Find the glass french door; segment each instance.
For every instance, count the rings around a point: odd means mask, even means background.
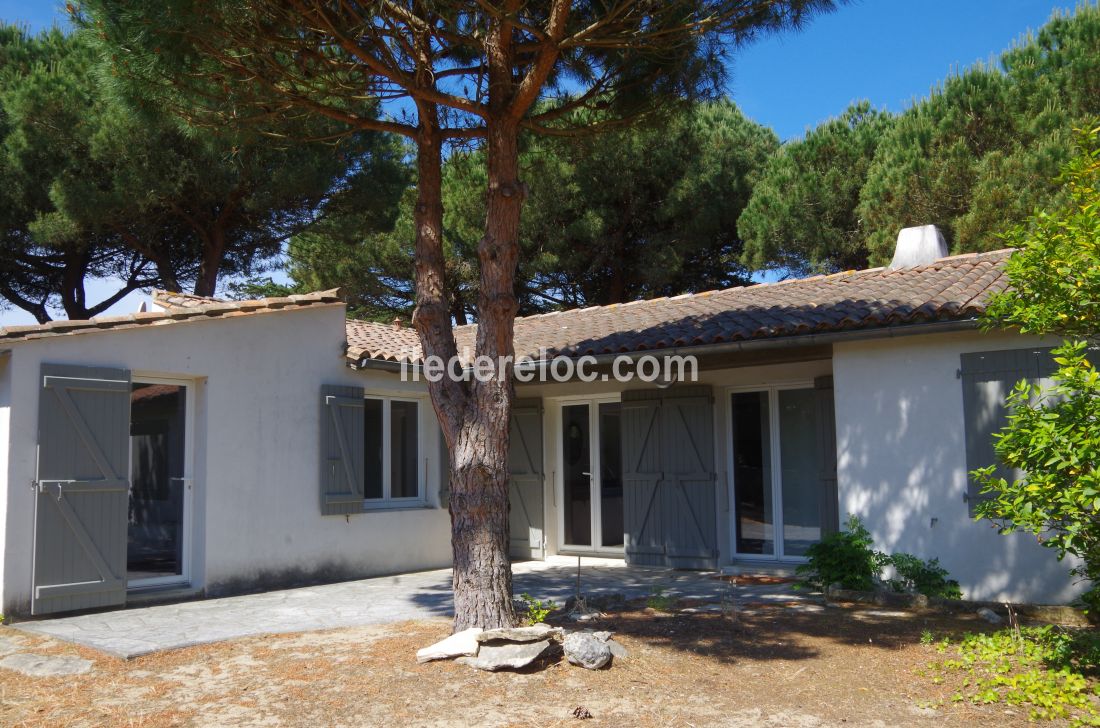
[[[191,485],[189,475],[190,447],[188,431],[189,417],[189,388],[184,384],[150,381],[136,381],[131,388],[130,421],[131,480],[128,511],[127,566],[127,583],[132,589],[184,582],[188,580],[186,543],[186,531]]]
[[[731,467],[733,481],[734,552],[740,557],[770,559],[803,559],[809,546],[820,540],[822,533],[822,501],[824,485],[820,477],[822,458],[815,391],[807,387],[732,392],[730,396]]]
[[[561,490],[560,528],[561,549],[569,551],[622,551],[624,540],[622,461],[620,434],[620,402],[591,400],[583,402],[563,404],[561,410],[560,454]]]

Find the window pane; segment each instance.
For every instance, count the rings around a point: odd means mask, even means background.
[[[400,401],[391,401],[391,498],[414,498],[419,497],[417,416],[418,406],[416,402]]]
[[[774,516],[773,511],[768,392],[763,392],[733,393],[731,403],[734,492],[736,513],[736,551],[743,554],[775,554]]]
[[[383,495],[383,401],[376,399],[365,399],[364,404],[365,411],[364,432],[364,445],[365,449],[364,468],[364,493],[366,499],[381,499]]]
[[[589,410],[587,405],[571,405],[562,407],[564,473],[563,471],[565,544],[577,546],[592,546],[592,539],[590,457],[590,435]]]
[[[809,546],[821,539],[821,508],[822,484],[818,467],[821,462],[817,426],[815,393],[813,389],[781,390],[778,395],[781,467],[782,472],[783,554],[787,556],[804,556]]]
[[[601,542],[604,547],[622,546],[624,542],[622,461],[621,449],[620,420],[621,407],[619,403],[600,403],[599,409],[600,485],[600,498]]]

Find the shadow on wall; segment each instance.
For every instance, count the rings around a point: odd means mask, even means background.
[[[990,521],[973,521],[965,498],[968,480],[961,389],[953,370],[940,373],[934,381],[950,385],[909,382],[902,375],[891,380],[891,389],[860,393],[863,407],[856,413],[850,403],[837,436],[842,476],[840,499],[841,519],[851,512],[861,517],[872,534],[877,549],[891,553],[906,552],[937,559],[961,585],[965,596],[972,599],[1064,603],[1070,601],[1082,590],[1073,584],[1070,561],[1058,562],[1054,552],[1039,545],[1027,534],[1000,535]]]

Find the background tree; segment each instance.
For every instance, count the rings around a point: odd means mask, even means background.
[[[755,177],[779,142],[771,131],[745,118],[731,101],[721,100],[685,106],[661,120],[593,137],[535,137],[522,146],[520,166],[529,191],[521,224],[521,255],[515,289],[519,313],[524,315],[558,308],[597,305],[732,286],[749,281],[748,271],[740,264],[741,242],[735,233],[736,222],[749,197]],[[291,241],[288,270],[297,291],[342,287],[353,315],[385,321],[411,312],[413,304],[412,265],[412,195],[405,196],[396,229],[365,238],[333,218]],[[452,319],[461,324],[476,318],[477,279],[476,242],[485,217],[484,152],[456,151],[444,161],[442,190],[444,203],[443,239]]]
[[[155,282],[156,274],[140,254],[126,248],[119,239],[95,230],[62,229],[58,221],[43,218],[55,209],[51,197],[52,186],[60,176],[83,177],[94,175],[93,166],[85,153],[89,134],[88,116],[94,112],[88,68],[94,59],[88,49],[56,29],[31,37],[14,26],[0,26],[0,244],[0,296],[7,305],[14,305],[32,314],[40,323],[50,320],[52,306],[61,305],[69,316],[82,319],[106,309],[132,291]],[[83,284],[87,277],[116,277],[122,282],[118,291],[96,306],[86,303]]]
[[[214,295],[220,277],[245,274],[279,253],[288,236],[317,222],[329,206],[354,205],[366,232],[390,223],[390,209],[406,184],[400,149],[392,139],[372,132],[339,137],[339,144],[289,144],[282,138],[246,129],[187,128],[180,120],[138,97],[126,100],[104,88],[98,51],[89,44],[86,32],[65,34],[55,29],[34,37],[9,26],[0,33],[0,75],[5,79],[0,89],[0,175],[10,182],[4,188],[2,265],[9,274],[0,285],[3,298],[46,321],[56,305],[70,318],[86,318],[101,312],[135,289],[157,286],[177,291],[186,286],[201,295]],[[269,128],[283,135],[328,136],[339,122],[281,116]],[[118,291],[94,305],[86,300],[84,286],[89,277],[119,279]]]
[[[596,127],[627,121],[645,110],[713,89],[720,78],[723,49],[764,32],[797,24],[814,11],[833,7],[829,0],[670,0],[658,3],[636,0],[594,3],[467,0],[358,3],[179,0],[151,5],[143,0],[88,0],[88,23],[105,37],[117,66],[152,88],[186,92],[193,113],[203,112],[224,123],[265,123],[273,110],[295,108],[347,123],[349,129],[391,132],[407,136],[417,148],[417,199],[414,212],[417,305],[414,320],[425,354],[448,360],[458,354],[451,324],[443,244],[442,161],[444,143],[458,139],[483,138],[487,173],[485,226],[478,244],[478,327],[475,353],[495,361],[513,355],[514,290],[525,187],[520,179],[519,148],[520,133],[565,134],[594,128],[569,126],[583,108],[600,114]],[[466,383],[444,378],[428,387],[449,450],[456,628],[510,625],[514,620],[508,552],[508,431],[512,398],[511,370],[506,365],[497,377]],[[378,121],[358,113],[355,104],[363,97],[388,101],[407,99],[404,118]]]
[[[745,241],[744,264],[752,270],[775,269],[796,275],[866,268],[869,262],[866,241],[869,231],[856,210],[861,192],[880,140],[893,125],[893,116],[887,112],[874,110],[867,101],[852,105],[844,114],[809,131],[804,138],[788,142],[771,157],[755,186],[747,206],[738,221],[738,232]]]
[[[716,100],[678,109],[666,119],[599,136],[574,139],[544,138],[534,140],[521,159],[531,192],[523,217],[524,248],[542,257],[537,287],[553,296],[543,304],[571,307],[606,304],[727,287],[748,282],[750,273],[739,263],[743,245],[737,234],[737,221],[749,198],[756,176],[779,142],[773,132],[745,118],[730,100]]]
[[[1100,374],[1093,364],[1100,326],[1100,127],[1095,127],[1082,142],[1082,154],[1068,167],[1064,179],[1066,205],[1038,215],[1006,237],[1006,242],[1019,250],[1009,259],[1007,271],[1012,288],[994,298],[986,313],[986,325],[1018,328],[1024,334],[1057,334],[1066,340],[1055,352],[1056,369],[1050,389],[1020,381],[1008,401],[1008,424],[998,436],[995,448],[1001,462],[1026,474],[1018,481],[995,477],[995,465],[972,473],[990,498],[977,505],[978,516],[998,523],[1005,532],[1024,531],[1036,535],[1042,544],[1056,550],[1060,559],[1069,554],[1082,559],[1075,572],[1094,584],[1100,579]],[[1094,585],[1084,597],[1091,611],[1100,608],[1100,594]]]
[[[901,116],[879,146],[856,212],[869,232],[867,244],[873,262],[889,261],[899,228],[932,223],[941,226],[955,252],[988,250],[1001,246],[999,234],[1024,221],[1037,206],[1057,205],[1060,191],[1054,179],[1073,151],[1072,127],[1085,125],[1100,112],[1100,7],[1082,4],[1073,15],[1058,14],[1037,33],[1002,55],[999,68],[978,66],[950,79]]]

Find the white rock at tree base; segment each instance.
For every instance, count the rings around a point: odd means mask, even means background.
[[[534,642],[543,640],[555,635],[561,634],[562,629],[543,624],[537,624],[531,626],[512,628],[501,628],[486,630],[477,636],[477,641],[481,643],[496,641],[525,642]]]
[[[477,626],[454,634],[430,646],[417,650],[417,663],[424,663],[436,660],[449,659],[462,656],[469,656],[478,654],[479,644],[477,637],[484,631]]]
[[[591,632],[572,632],[565,637],[563,644],[565,656],[570,663],[581,666],[587,669],[600,669],[609,663],[612,657],[611,649],[606,640],[601,639]]]
[[[550,639],[539,642],[507,643],[496,645],[483,644],[475,657],[459,657],[456,662],[487,671],[495,671],[507,669],[519,669],[530,664],[541,655],[551,644]]]

